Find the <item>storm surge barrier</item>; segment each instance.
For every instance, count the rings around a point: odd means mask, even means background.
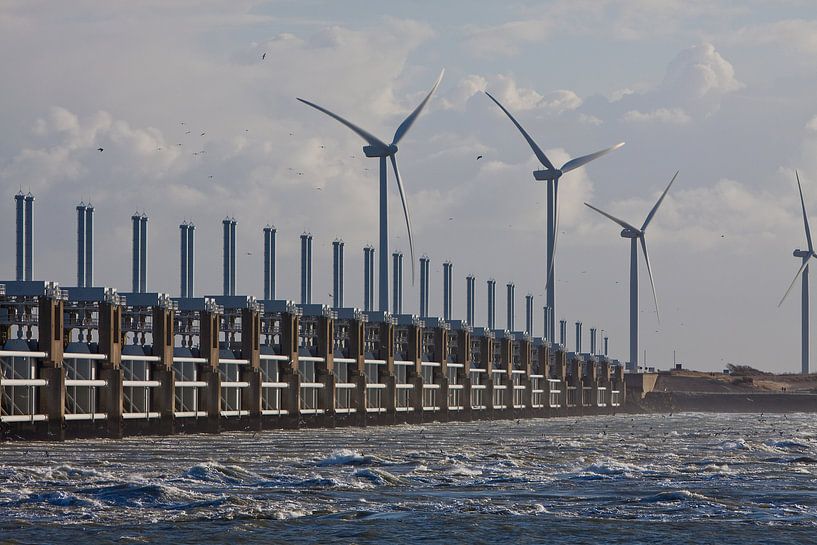
[[[2,439],[28,438],[58,440],[70,437],[120,437],[128,435],[308,427],[383,425],[405,423],[613,414],[625,400],[624,369],[620,363],[598,354],[569,352],[562,346],[524,332],[474,327],[465,321],[307,304],[234,295],[174,298],[162,293],[120,293],[110,288],[94,287],[60,288],[56,283],[37,281],[5,282],[0,295],[0,430]]]

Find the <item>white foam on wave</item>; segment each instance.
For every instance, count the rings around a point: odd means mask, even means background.
[[[616,478],[634,478],[650,470],[637,465],[621,462],[614,460],[605,460],[592,463],[576,474],[580,478],[607,478],[611,479]]]
[[[184,477],[196,480],[224,483],[256,482],[263,479],[257,474],[247,470],[238,465],[225,465],[215,461],[207,461],[196,464],[188,469],[184,474]]]
[[[720,450],[726,451],[745,450],[749,449],[745,439],[739,438],[735,440],[727,440],[723,441],[714,447]]]
[[[398,485],[403,484],[403,480],[399,477],[385,470],[377,468],[362,468],[354,471],[353,476],[359,479],[364,479],[378,486],[392,485]]]
[[[462,464],[454,464],[445,472],[449,475],[456,476],[471,477],[475,477],[480,476],[484,473],[481,469],[473,467],[466,466]]]
[[[347,465],[362,465],[370,463],[375,459],[372,456],[364,455],[358,451],[350,449],[336,449],[328,456],[317,463],[318,466]]]

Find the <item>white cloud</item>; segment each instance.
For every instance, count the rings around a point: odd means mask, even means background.
[[[577,120],[581,123],[593,126],[599,126],[603,124],[603,120],[595,116],[590,114],[580,113]]]
[[[680,108],[659,108],[649,112],[642,112],[635,110],[631,110],[625,113],[622,118],[624,121],[636,123],[651,123],[653,122],[676,125],[683,125],[688,124],[691,120],[690,116]]]
[[[786,51],[804,54],[812,59],[817,52],[817,20],[801,19],[785,19],[779,21],[745,26],[726,36],[730,43],[743,45],[752,47],[774,45]]]
[[[546,20],[521,20],[508,22],[493,26],[485,26],[479,27],[470,25],[465,28],[465,37],[464,44],[468,52],[479,57],[489,58],[515,55],[523,45],[540,43],[547,39],[552,25]]]
[[[806,123],[805,128],[811,131],[813,131],[817,132],[817,115],[813,117]]]
[[[669,65],[662,86],[662,90],[683,100],[698,100],[714,97],[718,97],[737,90],[743,87],[742,83],[736,79],[733,66],[720,55],[711,43],[704,43],[681,51]]]

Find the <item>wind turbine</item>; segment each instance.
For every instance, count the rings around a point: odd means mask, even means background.
[[[547,197],[548,218],[547,233],[547,258],[548,268],[546,281],[547,305],[551,310],[552,314],[555,318],[555,254],[558,235],[558,184],[562,175],[578,168],[589,162],[623,146],[622,142],[612,147],[570,160],[558,169],[553,165],[542,150],[506,108],[494,97],[486,91],[485,93],[510,119],[521,133],[545,169],[533,171],[534,180],[548,182]],[[548,339],[552,341],[555,339],[555,319],[551,319],[550,324],[550,331],[546,332]]]
[[[649,213],[640,229],[585,202],[585,205],[623,227],[620,237],[631,239],[630,262],[630,370],[634,372],[638,370],[638,319],[639,315],[638,302],[638,246],[640,242],[650,280],[657,318],[660,324],[659,309],[653,276],[645,239],[646,230],[679,173],[677,171],[664,191]]]
[[[391,143],[387,144],[370,133],[331,111],[301,98],[296,99],[335,119],[353,131],[366,141],[367,145],[362,148],[366,157],[374,157],[379,158],[380,168],[380,205],[379,218],[380,222],[379,261],[379,311],[389,311],[389,286],[388,215],[387,166],[387,158],[391,162],[400,196],[404,213],[407,229],[410,249],[412,273],[412,283],[414,282],[415,264],[411,223],[409,210],[404,189],[396,162],[397,144],[403,138],[417,118],[441,82],[444,73],[443,69],[431,90],[415,109],[404,120],[397,129]]]
[[[804,375],[809,373],[809,305],[808,262],[813,257],[817,257],[813,247],[809,224],[804,201],[799,175],[796,170],[796,175],[800,197],[807,245],[807,250],[802,250],[798,249],[794,250],[793,255],[802,259],[802,264],[788,288],[786,292],[778,305],[779,308],[792,289],[798,278],[802,276],[801,330],[801,371]]]

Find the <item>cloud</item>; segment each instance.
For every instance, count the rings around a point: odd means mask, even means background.
[[[779,47],[785,51],[805,54],[807,58],[812,59],[817,52],[817,20],[801,19],[786,19],[778,21],[758,24],[747,25],[725,36],[729,43],[752,47],[767,46],[771,45]]]
[[[584,101],[573,91],[562,89],[554,90],[543,94],[531,88],[520,86],[516,79],[511,76],[503,74],[497,74],[488,76],[471,74],[460,80],[453,89],[441,98],[442,108],[463,110],[471,97],[487,90],[499,100],[505,107],[514,112],[535,110],[550,115],[556,115],[579,108]]]
[[[696,120],[707,118],[719,110],[724,98],[745,87],[743,83],[737,79],[734,68],[709,42],[682,49],[668,64],[662,82],[638,93],[627,87],[610,95],[605,105],[595,101],[598,110],[592,113],[607,117],[613,112],[620,112],[617,116],[627,123],[659,123],[667,125],[687,125]]]
[[[649,112],[642,112],[635,110],[631,110],[625,113],[622,119],[625,121],[635,123],[661,123],[675,125],[687,125],[691,120],[689,115],[679,108],[659,108]]]
[[[811,131],[813,131],[817,132],[817,115],[813,117],[806,123],[805,128]]]
[[[669,65],[662,86],[662,92],[677,96],[680,100],[693,101],[719,97],[742,88],[743,84],[736,79],[733,66],[720,55],[711,43],[704,43],[681,51]]]
[[[544,41],[549,37],[552,24],[543,20],[521,20],[508,22],[493,26],[479,26],[469,25],[465,27],[465,36],[463,42],[465,47],[468,52],[478,57],[488,58],[512,56],[519,52],[521,47],[525,45],[540,43]]]

